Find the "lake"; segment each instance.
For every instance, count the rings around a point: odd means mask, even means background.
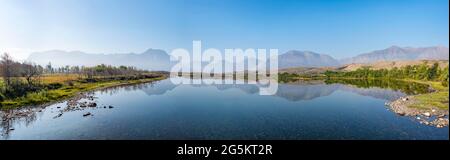
[[[260,140],[347,139],[449,139],[449,127],[438,128],[421,124],[413,117],[406,117],[395,114],[386,107],[385,103],[408,94],[415,94],[423,92],[428,87],[418,84],[395,82],[339,81],[300,81],[280,84],[276,95],[268,96],[259,95],[259,90],[257,86],[248,84],[242,85],[174,85],[168,78],[158,82],[111,88],[90,93],[93,99],[87,98],[79,100],[96,102],[96,107],[83,107],[69,108],[66,101],[54,104],[47,107],[36,107],[0,112],[0,119],[13,112],[24,112],[24,117],[2,121],[0,129],[0,139],[139,139],[162,140],[204,140],[212,139],[239,140],[243,139],[248,140],[256,139]]]

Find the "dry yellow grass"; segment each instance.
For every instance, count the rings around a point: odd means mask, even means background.
[[[80,77],[78,75],[74,74],[54,74],[50,75],[44,75],[39,79],[44,83],[61,83],[72,80],[76,80]]]
[[[404,67],[408,65],[412,66],[416,65],[420,65],[426,62],[429,66],[433,65],[434,63],[438,63],[441,69],[446,67],[449,63],[449,61],[443,60],[416,60],[412,61],[381,61],[369,64],[350,64],[345,66],[341,68],[341,70],[348,71],[354,71],[360,68],[365,67],[369,67],[374,70],[385,69],[391,69],[395,67],[399,68]]]

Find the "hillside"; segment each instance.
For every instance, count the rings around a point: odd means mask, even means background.
[[[341,64],[364,63],[372,63],[380,61],[396,61],[419,60],[449,60],[449,48],[440,46],[434,47],[424,47],[422,48],[404,47],[393,46],[386,49],[381,50],[377,50],[372,52],[361,54],[351,58],[340,60]]]
[[[291,74],[306,75],[304,74],[308,75],[319,74],[323,73],[328,70],[337,71],[339,67],[292,67],[294,68],[289,68],[279,69],[279,73],[287,73]]]
[[[434,64],[434,63],[438,63],[440,68],[442,69],[449,65],[449,61],[447,60],[415,60],[413,61],[381,61],[373,63],[365,64],[361,63],[353,64],[349,64],[333,67],[294,67],[281,69],[280,68],[279,73],[286,73],[302,75],[308,75],[321,74],[325,72],[326,71],[354,71],[360,68],[366,67],[370,68],[374,70],[385,69],[391,69],[395,67],[399,68],[404,67],[408,65],[412,66],[416,65],[420,65],[425,63],[429,65],[430,66]]]
[[[331,56],[323,54],[320,54],[308,51],[300,51],[292,50],[280,55],[279,58],[279,68],[301,67],[315,67],[334,66],[338,66],[339,62]]]
[[[373,63],[367,64],[360,63],[356,64],[352,64],[344,65],[341,67],[339,67],[339,70],[346,71],[354,71],[360,68],[364,67],[368,67],[375,70],[384,69],[391,69],[395,67],[399,68],[404,67],[408,65],[412,66],[416,65],[420,65],[425,63],[429,65],[430,66],[434,64],[434,63],[438,63],[440,68],[444,68],[449,64],[449,60],[412,60],[408,61],[381,61]]]

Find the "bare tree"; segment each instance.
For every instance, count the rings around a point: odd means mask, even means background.
[[[12,58],[8,53],[4,53],[1,57],[1,76],[3,77],[5,86],[5,89],[8,90],[8,89],[11,84],[11,80],[14,75],[14,66],[13,68],[14,62]]]
[[[36,65],[34,65],[30,63],[23,63],[21,68],[22,68],[21,72],[21,76],[25,78],[29,86],[32,86],[34,81],[36,77],[40,76],[42,74],[40,69],[41,68]]]

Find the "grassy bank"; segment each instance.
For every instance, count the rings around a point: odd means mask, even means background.
[[[1,102],[1,109],[10,109],[25,106],[39,105],[54,102],[60,100],[66,99],[75,96],[79,93],[89,91],[105,88],[123,85],[127,85],[150,82],[161,80],[166,78],[166,76],[162,75],[154,77],[148,77],[140,79],[133,79],[105,78],[97,78],[88,80],[86,79],[78,79],[78,77],[71,75],[53,75],[51,76],[46,76],[42,78],[43,84],[51,84],[57,86],[53,89],[45,89],[35,92],[29,93],[24,96],[11,99],[6,99]]]
[[[408,107],[421,110],[426,110],[437,109],[449,111],[449,90],[448,83],[444,83],[436,79],[435,81],[431,80],[421,80],[405,78],[399,78],[384,76],[380,76],[376,77],[372,76],[351,76],[358,74],[351,72],[330,72],[329,76],[311,75],[302,75],[286,73],[279,73],[279,82],[283,83],[287,83],[292,81],[303,80],[319,80],[317,79],[326,80],[364,80],[371,81],[369,80],[391,81],[391,80],[398,81],[402,81],[408,83],[418,83],[426,85],[432,88],[433,92],[420,93],[415,95],[409,96],[413,103],[408,103]],[[376,72],[374,71],[368,70],[367,72]],[[443,71],[439,72],[443,74]],[[388,70],[385,71],[389,72]]]
[[[426,110],[437,109],[449,111],[449,88],[448,86],[444,86],[442,82],[438,81],[426,81],[422,80],[406,79],[395,79],[377,78],[380,80],[390,80],[403,81],[407,83],[418,83],[427,85],[434,91],[432,92],[426,93],[409,96],[409,97],[413,103],[408,104],[407,108],[408,107],[417,109],[422,110]],[[327,78],[336,79],[349,79],[347,80],[356,79],[363,79],[365,78],[345,77],[329,77]],[[376,78],[368,78],[371,79],[378,79]]]
[[[449,87],[444,85],[440,82],[426,81],[410,80],[406,79],[408,80],[403,80],[405,81],[419,83],[426,84],[430,86],[431,88],[435,90],[434,92],[416,95],[411,96],[411,98],[415,102],[408,106],[408,107],[420,109],[428,110],[432,108],[435,108],[443,110],[449,110]]]

